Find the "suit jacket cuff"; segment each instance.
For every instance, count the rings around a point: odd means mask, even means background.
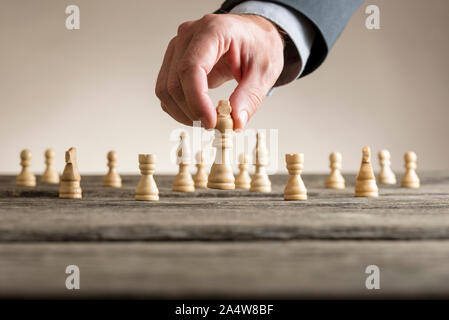
[[[276,3],[257,1],[245,1],[232,8],[230,13],[241,14],[254,14],[259,15],[271,21],[287,33],[288,37],[284,38],[285,42],[284,55],[284,68],[275,85],[278,86],[286,84],[300,77],[305,67],[309,57],[315,34],[314,26],[303,16],[299,13]]]

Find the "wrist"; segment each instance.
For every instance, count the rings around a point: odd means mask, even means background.
[[[285,40],[288,35],[282,28],[268,19],[262,16],[255,14],[248,14],[242,13],[244,14],[237,14],[240,16],[247,18],[257,25],[265,31],[275,35],[275,37],[281,40],[282,46],[284,49],[285,45]]]

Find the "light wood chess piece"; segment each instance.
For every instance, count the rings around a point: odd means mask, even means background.
[[[254,152],[256,161],[255,160],[255,165],[256,169],[251,181],[250,191],[259,192],[271,192],[271,181],[270,181],[266,171],[266,167],[268,164],[268,151],[266,145],[265,134],[262,132],[258,132],[256,144]]]
[[[111,187],[120,188],[122,185],[122,180],[120,176],[117,172],[116,170],[117,162],[117,155],[115,151],[109,151],[107,154],[107,158],[108,162],[107,165],[109,169],[108,173],[104,176],[104,184],[102,184],[106,187]]]
[[[199,151],[196,155],[196,159],[197,163],[194,165],[197,167],[197,171],[193,178],[194,182],[195,188],[207,188],[208,176],[208,175],[205,168],[205,158],[204,153],[203,151]]]
[[[177,164],[179,165],[179,169],[178,173],[175,178],[172,189],[173,191],[188,192],[195,192],[194,182],[190,173],[189,170],[191,162],[191,155],[190,148],[188,142],[188,136],[186,132],[182,132],[180,136],[180,143],[177,150]]]
[[[284,200],[307,200],[307,190],[302,180],[301,175],[303,169],[304,159],[304,154],[300,153],[301,154],[286,154],[286,166],[288,170],[289,174],[289,178],[284,190]]]
[[[381,168],[378,178],[380,184],[396,184],[396,177],[391,168],[391,156],[389,151],[387,150],[381,150],[378,154],[379,163]]]
[[[371,153],[370,148],[366,146],[362,151],[362,160],[360,170],[358,174],[356,179],[355,194],[356,197],[378,197],[378,189],[371,162]]]
[[[59,190],[59,198],[74,199],[82,199],[82,190],[80,185],[81,177],[79,173],[77,162],[76,152],[76,148],[72,146],[65,154],[65,160],[66,164],[61,178],[61,182]]]
[[[159,201],[159,191],[153,176],[156,166],[156,156],[152,154],[139,154],[138,158],[139,164],[139,168],[142,175],[139,181],[138,185],[136,189],[135,200],[153,201]]]
[[[30,169],[32,157],[32,153],[29,149],[25,149],[21,151],[20,156],[21,160],[20,164],[22,167],[21,171],[17,177],[16,178],[16,184],[19,186],[23,186],[32,187],[36,186],[36,177]]]
[[[59,175],[53,166],[54,164],[55,153],[53,149],[47,149],[44,154],[45,158],[46,169],[40,178],[41,183],[57,184],[61,181]]]
[[[405,173],[401,180],[401,185],[402,187],[411,188],[419,188],[420,186],[420,180],[416,172],[417,164],[417,156],[415,152],[411,151],[408,152],[404,154],[404,165],[406,169]]]
[[[250,165],[250,161],[248,156],[246,153],[242,153],[239,157],[239,166],[238,166],[240,171],[235,180],[235,187],[241,189],[249,190],[250,188],[251,182],[251,178],[248,171]]]
[[[344,178],[341,173],[342,163],[342,154],[338,152],[332,152],[329,157],[330,163],[331,172],[329,176],[327,178],[325,184],[326,188],[339,189],[344,189],[345,187],[345,182]]]
[[[216,149],[216,156],[209,175],[207,188],[230,190],[235,189],[235,180],[232,167],[230,163],[230,151],[232,147],[233,120],[231,116],[232,109],[229,102],[225,100],[220,100],[217,109],[217,123],[215,129],[215,136],[213,144]]]

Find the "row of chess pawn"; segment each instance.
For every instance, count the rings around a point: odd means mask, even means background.
[[[271,184],[265,168],[268,164],[268,151],[266,147],[264,133],[258,133],[255,151],[257,155],[256,165],[256,171],[252,179],[248,171],[250,164],[247,154],[241,155],[240,174],[235,178],[229,159],[229,153],[226,149],[216,153],[217,157],[208,175],[207,173],[204,154],[201,150],[197,155],[197,171],[193,178],[189,170],[191,163],[190,149],[186,131],[180,134],[180,141],[177,151],[177,162],[179,169],[173,183],[173,191],[186,192],[194,192],[196,188],[211,188],[228,190],[238,188],[261,192],[271,192]],[[60,184],[59,197],[64,198],[78,199],[82,198],[81,179],[76,160],[76,148],[72,147],[66,152],[65,157],[66,164],[60,181],[59,175],[54,167],[55,152],[50,148],[45,151],[45,158],[46,168],[40,179],[41,183]],[[152,154],[138,154],[139,167],[142,176],[136,189],[136,200],[159,200],[159,192],[153,176],[156,164],[156,157]],[[20,155],[22,169],[16,179],[16,185],[32,187],[36,186],[36,177],[30,169],[32,155],[30,149],[24,149]],[[117,162],[117,155],[115,151],[110,151],[107,156],[109,170],[104,177],[104,186],[120,188],[122,184],[122,179],[116,170]]]
[[[173,185],[173,191],[192,192],[197,188],[232,189],[236,188],[260,192],[271,192],[271,183],[265,169],[266,164],[265,155],[260,149],[260,143],[256,144],[256,170],[252,179],[248,171],[250,164],[248,156],[244,154],[240,155],[239,173],[235,179],[233,173],[226,172],[230,168],[222,169],[229,164],[214,163],[209,176],[205,169],[204,154],[200,151],[197,155],[197,171],[193,178],[189,171],[190,159],[185,149],[182,158],[182,140],[186,136],[182,134],[178,157],[179,171],[175,178]],[[284,191],[284,200],[307,200],[307,190],[301,177],[304,163],[304,154],[298,154],[286,154],[286,164],[289,174],[289,178]],[[80,184],[81,178],[78,170],[76,158],[76,149],[72,147],[66,153],[66,165],[62,174],[59,192],[59,198],[79,199],[83,197]],[[139,154],[139,166],[142,176],[136,189],[136,200],[159,200],[159,194],[153,175],[155,171],[156,161],[155,155],[149,154]],[[369,147],[363,147],[361,167],[356,179],[355,196],[362,197],[377,197],[379,192],[371,163],[371,153]],[[341,173],[342,161],[342,153],[334,152],[329,156],[331,172],[324,183],[327,188],[338,189],[345,189],[345,180]],[[416,173],[417,155],[410,151],[405,154],[404,158],[406,171],[401,180],[401,186],[409,188],[419,188],[420,180]],[[22,169],[16,180],[18,186],[36,186],[36,176],[30,171],[31,161],[31,150],[25,149],[20,153]],[[396,184],[396,177],[391,168],[390,153],[386,150],[381,150],[378,155],[381,169],[378,176],[380,184]],[[116,170],[117,156],[115,151],[110,151],[107,155],[109,171],[104,177],[104,186],[118,188],[122,186],[122,180]],[[55,153],[52,149],[47,149],[45,153],[46,168],[41,177],[41,182],[59,184],[59,175],[53,166]]]

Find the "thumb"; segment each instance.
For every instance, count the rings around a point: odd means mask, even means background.
[[[271,87],[270,83],[264,83],[260,74],[256,74],[256,72],[251,72],[253,73],[246,74],[235,89],[230,98],[230,103],[232,107],[232,115],[234,122],[234,131],[242,131],[249,120],[258,109],[263,99]]]

